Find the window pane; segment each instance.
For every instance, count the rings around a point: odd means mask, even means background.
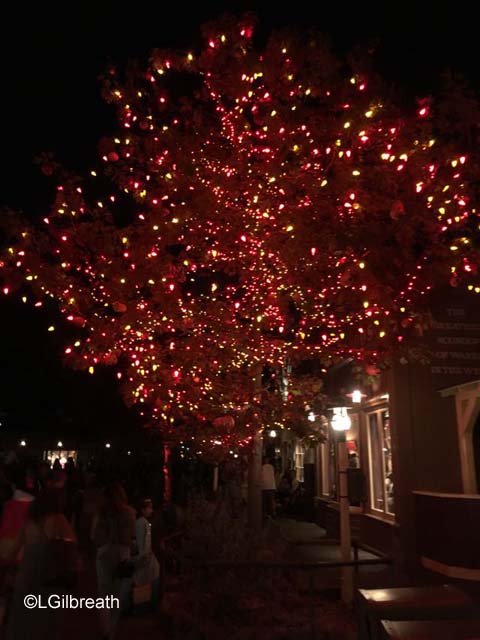
[[[332,438],[329,442],[329,450],[330,462],[329,466],[330,484],[330,495],[332,499],[337,500],[337,446],[336,439]]]
[[[304,483],[304,449],[301,444],[297,443],[295,451],[295,461],[296,481]]]
[[[322,480],[322,495],[329,496],[330,494],[330,470],[329,447],[329,441],[321,443],[321,454],[322,474],[321,472]]]
[[[394,498],[393,491],[394,487],[393,482],[392,454],[391,449],[391,437],[389,416],[388,411],[383,411],[381,414],[382,427],[383,431],[383,452],[385,480],[386,512],[392,514],[394,513]]]
[[[360,464],[359,443],[360,439],[359,432],[359,418],[358,414],[351,414],[351,427],[348,432],[347,437],[348,466],[350,468],[359,468]]]
[[[383,457],[381,437],[380,431],[378,427],[377,414],[373,413],[368,416],[368,423],[370,478],[370,490],[371,508],[383,511],[385,510],[384,499]]]

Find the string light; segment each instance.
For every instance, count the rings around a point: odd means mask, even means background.
[[[19,274],[35,288],[31,304],[40,305],[39,297],[51,297],[82,336],[64,350],[66,361],[93,374],[103,365],[113,366],[127,404],[137,405],[148,421],[178,439],[192,433],[196,442],[220,440],[227,448],[249,446],[256,428],[275,423],[270,432],[295,424],[292,414],[306,420],[304,390],[292,371],[291,384],[298,392],[266,400],[259,391],[258,373],[265,364],[277,370],[305,359],[319,359],[327,366],[340,357],[369,362],[383,358],[407,333],[403,322],[413,321],[425,295],[437,281],[451,279],[451,266],[465,290],[478,292],[478,252],[468,238],[479,217],[471,203],[467,155],[450,151],[431,139],[432,108],[424,102],[404,115],[401,124],[363,77],[338,77],[334,68],[317,76],[311,69],[326,69],[323,48],[312,49],[308,66],[301,64],[303,43],[271,44],[267,54],[253,50],[251,26],[216,25],[209,33],[202,53],[156,54],[146,74],[130,73],[124,85],[114,73],[107,86],[118,112],[119,130],[110,142],[102,142],[101,165],[83,180],[64,178],[43,227],[28,229],[2,261],[7,295]],[[187,71],[193,86],[171,90],[175,80]],[[419,219],[423,224],[420,250],[417,243]]]

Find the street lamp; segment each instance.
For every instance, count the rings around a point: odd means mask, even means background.
[[[352,402],[355,403],[361,403],[363,394],[362,393],[359,389],[355,389],[352,393]]]
[[[342,561],[346,562],[351,561],[351,535],[349,511],[348,484],[347,472],[348,468],[348,460],[346,444],[346,432],[351,426],[351,420],[349,416],[347,407],[335,407],[333,410],[333,416],[331,422],[332,429],[337,433],[337,446],[338,474],[339,478],[338,485],[338,493],[340,512],[340,539],[341,555]],[[353,575],[351,566],[344,566],[342,569],[342,581],[341,588],[342,600],[347,603],[351,602],[353,598]]]
[[[331,425],[334,431],[339,432],[343,432],[343,434],[348,431],[351,426],[351,420],[349,416],[347,407],[334,407],[333,410],[333,416],[331,421]]]
[[[350,398],[352,403],[357,404],[361,403],[364,400],[362,399],[367,397],[367,395],[363,393],[360,389],[356,388],[350,393],[345,395]]]

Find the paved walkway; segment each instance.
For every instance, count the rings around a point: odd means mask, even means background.
[[[121,616],[115,640],[130,640],[134,638],[142,638],[142,640],[170,640],[164,632],[162,618],[157,614],[149,614],[142,616]],[[68,628],[68,640],[101,639],[101,634],[97,610],[69,610],[65,616],[66,623],[65,627]],[[93,560],[86,563],[80,578],[79,584],[74,594],[78,597],[97,597],[95,568]]]
[[[290,562],[329,562],[341,560],[341,553],[339,544],[334,541],[327,539],[325,530],[316,524],[283,517],[279,517],[272,521],[272,528],[276,530],[285,543],[284,559]],[[359,568],[356,580],[358,586],[373,588],[391,586],[399,583],[398,577],[393,575],[392,568],[386,565],[372,565]],[[338,590],[340,586],[341,568],[324,568],[315,572],[314,588],[318,590]],[[360,549],[358,556],[360,560],[374,559],[378,556]],[[305,582],[309,579],[305,574],[299,571],[299,580]]]
[[[339,544],[327,539],[325,530],[314,523],[283,517],[278,517],[268,523],[269,533],[281,544],[275,545],[281,555],[278,559],[294,563],[335,561],[341,559]],[[167,596],[166,612],[162,614],[152,614],[136,617],[122,616],[115,640],[129,640],[133,638],[142,638],[142,640],[184,640],[189,636],[179,630],[175,633],[169,624]],[[309,574],[301,570],[292,570],[292,577],[300,589],[309,592],[313,588],[316,593],[331,594],[334,599],[338,598],[341,574],[341,568],[326,568],[315,571],[313,584],[309,580]],[[100,639],[100,631],[97,612],[90,610],[72,610],[68,612],[68,640]],[[390,566],[377,565],[361,567],[356,578],[357,586],[372,588],[407,585]],[[96,597],[95,566],[92,558],[85,566],[76,595],[88,597]],[[360,549],[359,559],[371,559],[376,556]],[[169,579],[171,588],[174,583]]]
[[[272,534],[282,540],[283,560],[291,562],[312,562],[340,560],[340,550],[337,544],[328,544],[325,531],[316,524],[287,518],[277,518],[269,523]],[[133,638],[142,638],[142,640],[180,640],[181,636],[173,634],[168,624],[168,610],[163,614],[151,614],[135,617],[122,615],[115,640],[129,640]],[[96,611],[68,611],[69,640],[83,640],[87,638],[100,638],[100,630]],[[340,583],[340,569],[322,569],[315,574],[314,589],[336,593]],[[96,597],[96,584],[94,562],[87,562],[76,595],[81,596]],[[310,590],[309,578],[305,572],[299,571],[295,573],[295,580],[301,589]],[[362,551],[360,558],[373,558],[373,555]]]

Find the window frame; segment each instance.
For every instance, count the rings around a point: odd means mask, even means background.
[[[295,470],[295,474],[296,480],[300,483],[304,483],[304,469],[305,449],[304,445],[298,440],[295,445],[294,456]]]
[[[391,440],[391,420],[388,402],[383,402],[367,407],[363,407],[366,442],[366,465],[368,469],[367,477],[368,487],[367,512],[371,515],[386,521],[395,522],[395,511],[392,513],[387,510],[388,501],[386,485],[386,458],[385,454],[384,421],[383,414],[388,413],[390,436]],[[374,489],[374,470],[379,468],[372,463],[373,458],[372,449],[372,442],[370,420],[371,416],[375,416],[375,428],[379,441],[381,453],[381,468],[383,509],[374,506],[375,502]],[[390,456],[392,456],[391,443],[390,444]]]

